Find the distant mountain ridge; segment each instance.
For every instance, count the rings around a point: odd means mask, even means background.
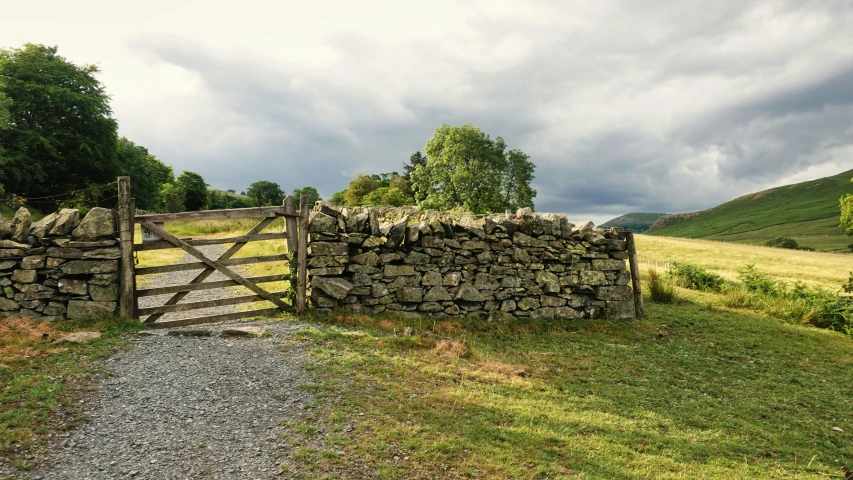
[[[650,235],[709,239],[761,245],[772,238],[781,237],[794,238],[800,245],[826,251],[845,251],[850,240],[838,226],[840,213],[839,198],[846,193],[853,193],[853,169],[833,176],[795,184],[781,186],[745,195],[715,207],[700,211],[666,215],[657,219],[646,233]]]
[[[610,220],[601,225],[602,228],[609,228],[613,227],[620,228],[637,233],[642,233],[649,229],[658,219],[668,214],[662,213],[650,213],[636,212],[623,215]]]

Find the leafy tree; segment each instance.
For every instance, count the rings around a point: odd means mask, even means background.
[[[118,142],[116,156],[122,175],[131,176],[131,191],[136,203],[137,208],[145,210],[158,210],[162,204],[160,193],[163,185],[174,181],[174,176],[172,168],[166,165],[154,156],[150,154],[146,148],[138,145],[122,136]]]
[[[414,203],[414,199],[406,194],[398,188],[394,187],[381,187],[366,195],[362,200],[362,205],[383,205],[400,206]]]
[[[0,130],[0,143],[5,150],[0,159],[0,176],[8,189],[16,193],[33,197],[67,192],[114,180],[119,171],[116,160],[117,138],[117,122],[112,118],[107,96],[102,85],[94,76],[100,71],[93,65],[78,66],[57,54],[57,48],[42,45],[28,44],[21,48],[0,50],[0,90],[5,94],[4,106],[8,113],[9,128]]]
[[[423,155],[420,151],[418,151],[411,155],[408,164],[403,164],[404,172],[403,176],[407,181],[411,181],[411,175],[415,168],[419,166],[426,166],[427,162],[427,157]]]
[[[795,250],[799,248],[798,242],[792,238],[784,237],[777,237],[772,239],[765,242],[765,246],[787,249],[795,249]]]
[[[537,193],[529,187],[535,167],[526,155],[518,149],[507,152],[504,140],[500,136],[493,140],[478,128],[469,124],[456,127],[442,124],[434,133],[425,148],[428,163],[415,167],[411,174],[412,186],[417,201],[426,208],[449,209],[458,208],[477,213],[486,213],[500,211],[518,206],[533,206],[532,198]]]
[[[189,211],[195,211],[204,210],[207,204],[208,194],[207,189],[208,185],[200,175],[191,171],[184,171],[176,180],[175,184],[180,193],[183,198],[184,207]]]
[[[329,201],[333,205],[338,206],[342,206],[346,205],[346,195],[347,189],[340,191],[333,194]]]
[[[299,202],[302,194],[308,195],[307,201],[309,205],[313,206],[317,201],[322,200],[318,192],[315,188],[310,186],[307,186],[300,189],[298,188],[293,190],[292,196],[296,205]]]
[[[846,194],[845,196],[841,197],[840,202],[841,213],[840,220],[840,227],[846,231],[848,235],[853,236],[853,194]],[[853,243],[848,246],[852,252],[853,250]],[[853,182],[853,178],[851,178],[851,182]]]
[[[219,190],[213,189],[208,189],[208,208],[212,210],[215,209],[222,209],[245,208],[254,206],[254,203],[251,198],[239,197],[225,193]]]
[[[506,206],[504,207],[513,211],[525,207],[534,208],[533,198],[537,195],[536,190],[530,187],[530,183],[533,179],[533,173],[535,169],[535,165],[529,161],[529,156],[517,149],[513,149],[506,153],[507,163],[507,169],[504,174],[504,190]]]
[[[184,197],[183,192],[179,189],[175,183],[166,183],[161,186],[160,195],[162,202],[162,209],[170,213],[185,212]]]
[[[285,195],[281,188],[277,183],[269,181],[259,181],[251,184],[247,192],[247,196],[253,199],[259,206],[272,205],[281,205]]]
[[[362,204],[362,200],[366,195],[382,186],[380,180],[364,174],[357,174],[356,178],[350,182],[350,183],[344,194],[347,206],[358,206]]]
[[[11,100],[0,90],[0,130],[10,128],[10,118],[9,107],[11,104]]]

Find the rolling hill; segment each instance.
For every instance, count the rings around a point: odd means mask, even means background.
[[[639,212],[626,214],[610,220],[599,226],[602,228],[609,228],[613,227],[620,228],[637,233],[642,233],[649,229],[657,220],[667,214],[663,213],[642,213]]]
[[[845,251],[852,240],[839,229],[839,198],[846,193],[853,193],[853,169],[833,176],[796,184],[777,187],[743,196],[713,208],[702,211],[667,215],[657,220],[646,233],[650,235],[717,240],[759,245],[775,237],[792,237],[803,247],[809,247],[824,251]]]

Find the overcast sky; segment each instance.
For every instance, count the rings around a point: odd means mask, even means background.
[[[143,2],[47,0],[4,4],[0,22],[0,47],[15,47],[27,42],[59,46],[59,53],[75,63],[98,63],[121,134],[144,146],[177,171],[196,170],[215,188],[243,190],[254,180],[273,180],[287,190],[312,184],[325,197],[346,187],[354,174],[399,171],[412,153],[422,148],[438,125],[471,123],[529,154],[536,166],[537,211],[567,213],[574,222],[591,219],[597,223],[631,211],[681,212],[707,208],[740,195],[776,185],[831,175],[853,168],[853,1],[576,1],[398,1],[380,0],[295,2],[150,0]]]

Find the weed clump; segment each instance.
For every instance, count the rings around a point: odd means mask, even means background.
[[[649,267],[648,272],[648,282],[649,290],[652,300],[659,303],[672,303],[675,299],[675,291],[673,283],[659,275],[655,267]]]
[[[722,277],[699,266],[685,263],[675,262],[671,264],[669,272],[670,277],[674,279],[678,285],[688,289],[701,290],[720,291],[725,282]]]

